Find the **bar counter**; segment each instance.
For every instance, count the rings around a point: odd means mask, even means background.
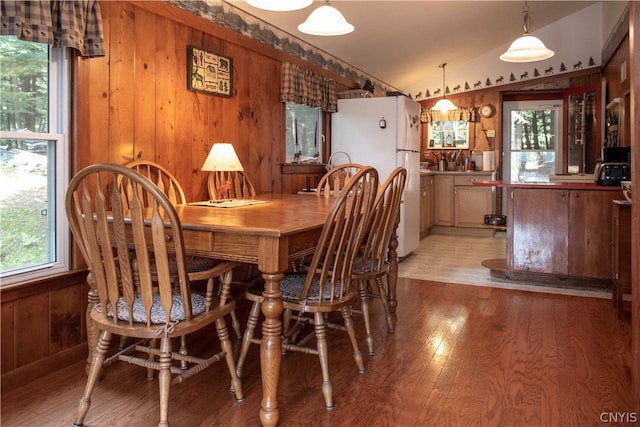
[[[508,188],[537,189],[553,189],[576,190],[617,191],[622,192],[621,186],[607,186],[599,185],[595,182],[591,183],[579,182],[542,182],[526,183],[502,181],[496,180],[498,181],[478,181],[474,183],[474,185],[481,186],[486,186]]]

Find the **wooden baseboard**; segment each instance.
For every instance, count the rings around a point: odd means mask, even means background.
[[[0,379],[1,384],[0,388],[2,393],[8,392],[33,381],[41,377],[49,374],[82,360],[87,358],[88,352],[87,343],[84,342],[78,345],[50,356],[24,366],[15,369],[3,374]]]
[[[505,259],[489,259],[482,261],[481,264],[490,270],[490,274],[493,278],[515,282],[519,282],[533,285],[537,284],[547,286],[582,289],[594,289],[611,290],[611,281],[602,279],[588,278],[570,276],[546,273],[513,271],[508,268]]]
[[[470,236],[479,237],[489,237],[493,236],[496,232],[496,230],[487,228],[456,227],[448,226],[440,226],[436,225],[430,229],[429,234],[450,235]]]

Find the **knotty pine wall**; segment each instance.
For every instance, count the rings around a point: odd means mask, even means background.
[[[80,59],[78,63],[76,128],[77,136],[76,169],[101,161],[125,164],[138,159],[152,160],[168,168],[183,185],[188,200],[202,200],[207,198],[206,174],[199,170],[214,142],[231,142],[258,192],[293,192],[299,186],[281,173],[284,151],[284,108],[279,99],[282,61],[301,62],[294,58],[165,3],[140,1],[136,2],[101,2],[107,54],[104,58]],[[192,45],[233,58],[233,96],[228,98],[187,90],[187,45]],[[355,82],[345,81],[322,70],[312,70],[336,79],[339,90],[358,86]]]

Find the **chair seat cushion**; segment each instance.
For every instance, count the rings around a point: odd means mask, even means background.
[[[282,298],[288,300],[299,301],[302,289],[306,278],[306,274],[301,274],[295,273],[293,274],[286,274],[282,280],[281,284]],[[318,302],[319,286],[319,281],[317,277],[314,277],[307,299],[310,302]],[[328,281],[323,290],[323,299],[329,299],[331,294],[331,286]],[[334,298],[340,298],[340,286],[336,286]]]
[[[190,273],[204,271],[215,267],[216,263],[213,259],[209,258],[193,256],[187,256],[186,259],[186,263],[187,273]],[[177,262],[174,257],[169,260],[169,270],[171,275],[177,275],[178,272],[177,267]],[[150,267],[152,276],[157,274],[157,268],[156,263],[152,261]]]
[[[370,258],[364,261],[362,257],[357,257],[354,261],[352,270],[354,274],[359,274],[370,273],[378,270],[378,263],[374,260]],[[382,267],[380,270],[384,269],[387,264],[386,261],[382,263]]]
[[[160,295],[154,292],[153,299],[153,304],[151,310],[151,324],[157,324],[167,323],[166,317],[160,301]],[[170,322],[181,321],[186,319],[182,298],[180,294],[174,292],[173,297],[173,303],[170,314]],[[133,306],[133,321],[139,323],[146,323],[147,319],[143,304],[139,294],[135,296]],[[205,299],[202,295],[196,294],[191,295],[193,317],[205,311]],[[120,296],[117,306],[117,316],[119,320],[125,321],[129,321],[129,312],[125,300]],[[113,318],[113,312],[109,310],[108,316]]]

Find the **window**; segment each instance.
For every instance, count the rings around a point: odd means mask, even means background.
[[[469,122],[461,120],[457,121],[433,121],[428,124],[428,129],[429,149],[469,149]]]
[[[285,103],[285,115],[286,119],[285,128],[285,145],[286,151],[285,155],[286,163],[322,163],[322,144],[324,140],[322,133],[322,109],[316,108],[290,102]]]
[[[562,131],[562,100],[553,101],[540,101],[504,102],[504,139],[503,178],[508,181],[515,182],[549,182],[549,176],[556,173],[560,164]]]
[[[0,36],[0,53],[2,57],[2,73],[0,80],[2,99],[0,110],[0,177],[3,184],[0,188],[0,276],[3,285],[32,279],[68,270],[68,228],[64,211],[64,198],[68,175],[68,103],[69,83],[68,62],[65,49],[52,48],[46,44],[21,41],[13,36]]]

